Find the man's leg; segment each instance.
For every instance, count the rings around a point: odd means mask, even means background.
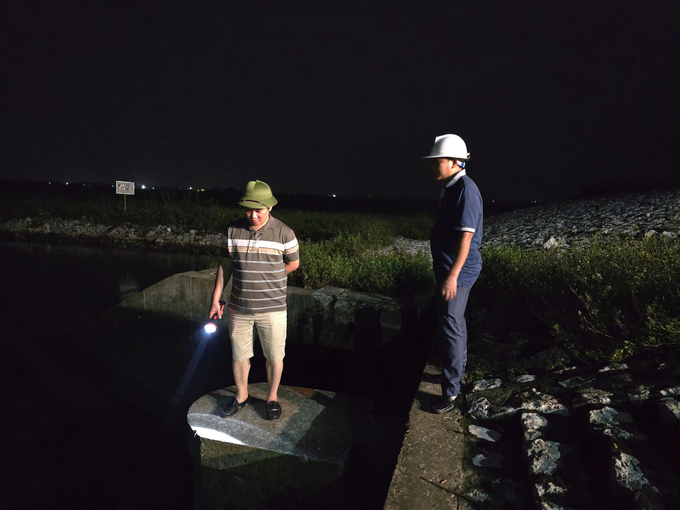
[[[273,401],[277,401],[277,394],[280,383],[283,370],[283,360],[272,362],[266,359],[266,369],[269,388],[269,394],[267,398],[267,402]]]
[[[267,402],[278,401],[277,394],[281,379],[283,370],[283,359],[285,355],[285,344],[287,325],[287,311],[275,312],[259,314],[256,319],[256,324],[264,355],[266,359],[266,369],[269,391]]]
[[[448,302],[439,297],[439,326],[438,337],[443,343],[444,352],[442,386],[442,395],[454,397],[460,393],[460,382],[464,375],[467,358],[467,334],[466,323],[464,315],[470,291],[470,288],[458,287],[456,297]]]
[[[236,398],[239,403],[244,402],[248,397],[248,378],[250,367],[250,359],[239,361],[234,361],[232,364],[235,383],[237,390]]]
[[[244,314],[236,313],[230,310],[229,313],[229,330],[232,347],[232,356],[233,360],[232,365],[234,378],[237,391],[236,399],[240,403],[244,402],[248,397],[248,377],[251,364],[250,359],[253,355],[253,337],[254,319],[252,314]]]

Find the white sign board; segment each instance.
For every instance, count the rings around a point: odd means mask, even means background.
[[[134,195],[135,186],[134,182],[120,181],[116,181],[116,194]]]

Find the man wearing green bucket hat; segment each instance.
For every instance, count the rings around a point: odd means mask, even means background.
[[[299,267],[299,254],[298,243],[292,230],[270,214],[272,207],[278,203],[267,183],[257,180],[248,182],[244,193],[238,204],[245,209],[245,217],[229,225],[223,237],[221,248],[222,259],[218,268],[209,316],[222,316],[219,301],[227,282],[232,278],[232,286],[229,301],[229,331],[232,347],[232,364],[237,393],[221,413],[222,417],[231,416],[249,403],[248,388],[248,376],[250,368],[250,359],[253,355],[253,331],[256,326],[266,363],[266,369],[269,391],[266,408],[267,419],[278,419],[282,411],[277,398],[277,393],[283,369],[287,323],[286,293],[287,275]]]

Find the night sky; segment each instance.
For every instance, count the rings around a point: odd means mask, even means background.
[[[424,198],[437,194],[422,161],[437,135],[454,132],[464,138],[472,157],[467,169],[487,200],[549,200],[569,197],[590,188],[667,182],[680,176],[680,4],[674,0],[599,0],[502,2],[488,1],[432,3],[364,2],[136,2],[3,0],[0,4],[1,67],[0,178],[100,182],[129,180],[150,185],[242,188],[249,179],[265,179],[276,192]]]

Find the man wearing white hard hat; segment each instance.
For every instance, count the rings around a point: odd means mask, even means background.
[[[245,210],[245,217],[232,223],[224,234],[221,250],[222,258],[218,269],[209,316],[217,314],[220,319],[223,314],[219,302],[225,286],[232,277],[232,286],[229,301],[229,331],[232,347],[232,365],[237,393],[226,405],[221,412],[222,417],[231,416],[246,406],[250,401],[248,394],[248,377],[253,350],[253,333],[256,326],[266,363],[266,369],[269,391],[265,411],[268,419],[278,419],[282,412],[277,395],[283,369],[287,323],[286,289],[287,275],[299,267],[299,253],[298,244],[293,230],[270,214],[271,208],[278,203],[267,184],[258,180],[249,182],[239,203]]]
[[[481,244],[483,221],[483,202],[478,187],[466,174],[465,167],[470,157],[465,142],[458,135],[448,134],[437,137],[429,155],[423,159],[429,159],[433,177],[443,185],[440,195],[437,219],[431,233],[431,248],[437,291],[437,310],[438,320],[437,339],[443,343],[444,351],[442,382],[442,396],[432,403],[432,411],[436,413],[450,412],[461,400],[461,381],[464,375],[467,358],[467,334],[465,312],[470,290],[480,274],[482,261],[479,249]]]

